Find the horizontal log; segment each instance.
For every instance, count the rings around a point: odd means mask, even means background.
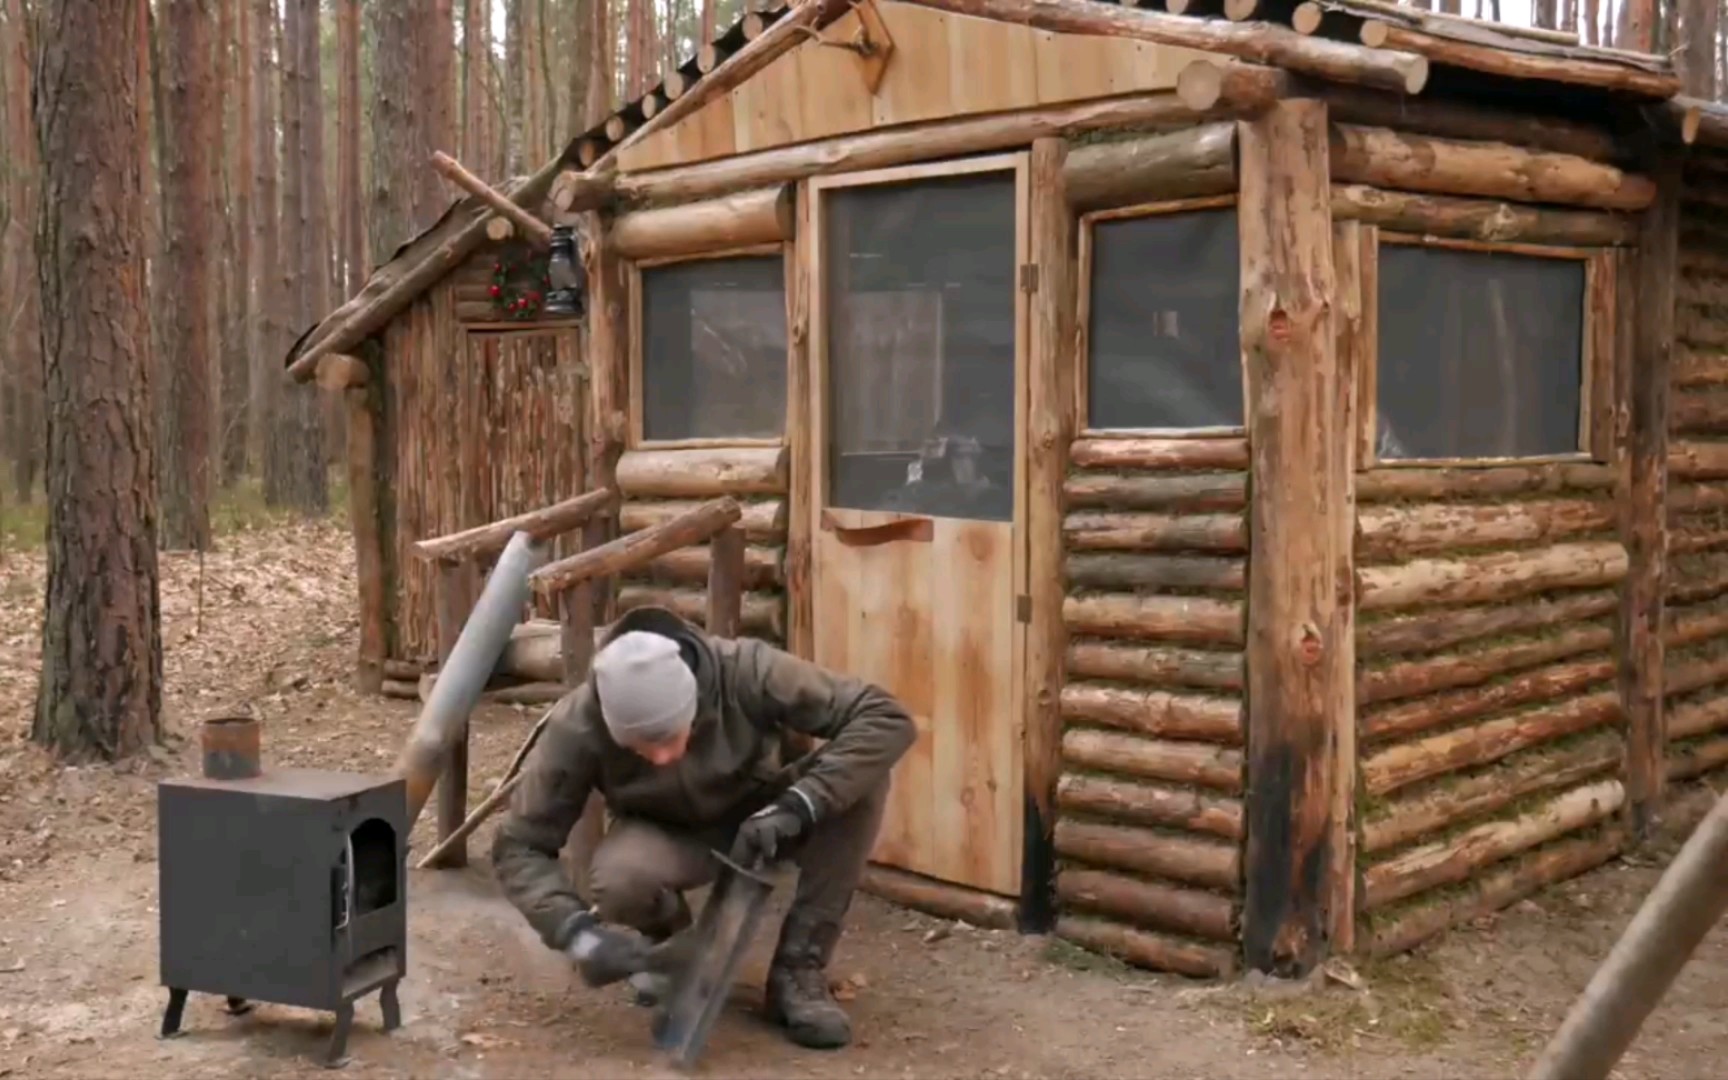
[[[1613,530],[1617,523],[1617,507],[1610,500],[1556,499],[1480,504],[1375,505],[1358,511],[1355,551],[1360,560],[1380,561],[1399,560],[1457,549],[1550,543]]]
[[[1728,530],[1721,527],[1719,514],[1712,513],[1699,518],[1671,516],[1668,524],[1667,551],[1671,555],[1718,551],[1728,547]]]
[[[380,691],[383,696],[400,699],[419,700],[418,678],[411,680],[407,679],[385,678],[381,684]]]
[[[1635,211],[1646,209],[1655,198],[1655,185],[1649,178],[1624,172],[1615,166],[1571,155],[1525,149],[1502,143],[1464,141],[1411,134],[1390,129],[1335,123],[1331,128],[1332,173],[1336,180],[1392,189]]]
[[[783,498],[751,501],[740,500],[743,514],[738,524],[744,531],[747,540],[753,543],[783,544],[787,534],[787,503]],[[619,510],[620,529],[624,532],[632,532],[661,525],[700,506],[698,501],[673,500],[660,502],[626,501]]]
[[[599,546],[543,566],[530,575],[530,584],[543,596],[554,596],[575,585],[639,568],[652,559],[684,546],[704,541],[742,516],[740,505],[728,496],[712,501],[661,526],[624,535]]]
[[[636,260],[687,256],[791,241],[794,228],[794,185],[784,184],[772,187],[735,193],[709,199],[618,214],[611,235],[620,257]]]
[[[1666,492],[1665,507],[1670,515],[1711,510],[1728,510],[1728,487],[1695,483],[1671,484]]]
[[[880,864],[870,864],[865,869],[859,885],[863,891],[901,906],[947,919],[960,920],[977,927],[992,929],[1011,929],[1017,924],[1017,906],[1014,901],[1004,897],[971,889]]]
[[[1708,641],[1728,634],[1728,608],[1699,610],[1669,607],[1666,612],[1666,624],[1663,636],[1664,645],[1669,649],[1678,649]]]
[[[1244,809],[1241,800],[1215,796],[1192,788],[1175,788],[1083,773],[1066,772],[1058,782],[1057,805],[1064,812],[1077,813],[1134,824],[1179,828],[1236,841],[1243,839]]]
[[[1670,374],[1670,380],[1673,386],[1683,388],[1728,386],[1728,357],[1718,352],[1675,347]]]
[[[491,187],[443,151],[433,151],[432,163],[441,175],[485,204],[495,213],[507,219],[536,247],[544,249],[550,245],[552,229],[523,207]]]
[[[1055,927],[1056,937],[1088,950],[1113,957],[1131,965],[1154,970],[1174,972],[1200,978],[1223,978],[1234,974],[1238,967],[1237,948],[1216,945],[1210,946],[1137,929],[1106,919],[1070,915],[1058,917]]]
[[[482,692],[480,700],[485,703],[504,705],[541,705],[555,703],[570,692],[570,688],[563,685],[561,681],[532,681],[528,682],[501,682],[495,685],[490,685]],[[423,703],[429,700],[438,678],[437,673],[426,673],[417,681],[415,695]]]
[[[1074,589],[1131,591],[1175,589],[1217,589],[1240,591],[1245,585],[1246,559],[1174,555],[1146,555],[1134,553],[1080,553],[1067,556],[1063,569],[1069,586]]]
[[[1063,721],[1098,725],[1165,738],[1188,739],[1240,746],[1243,740],[1241,699],[1087,683],[1068,682],[1060,691],[1060,710]]]
[[[1369,86],[1402,94],[1416,95],[1427,83],[1429,62],[1411,54],[1367,49],[1347,43],[1305,36],[1283,26],[1265,22],[1246,23],[1178,16],[1150,9],[1093,4],[1086,0],[1043,0],[1032,6],[1014,0],[910,0],[922,6],[1059,33],[1115,37],[1220,54],[1316,77],[1320,81]]]
[[[1334,220],[1357,220],[1391,231],[1502,243],[1517,242],[1589,247],[1630,245],[1634,242],[1635,224],[1625,215],[1600,212],[1574,211],[1415,192],[1389,190],[1357,184],[1333,185],[1331,201]]]
[[[1669,559],[1667,599],[1669,607],[1679,607],[1710,602],[1728,593],[1728,559],[1719,553],[1703,553],[1696,555],[1680,555]]]
[[[1518,706],[1569,696],[1615,676],[1616,662],[1607,657],[1547,667],[1488,685],[1418,699],[1382,709],[1368,711],[1358,719],[1362,738],[1374,740],[1408,736]]]
[[[1678,393],[1669,399],[1668,430],[1677,435],[1728,435],[1728,392],[1707,392]]]
[[[1557,544],[1540,550],[1508,552],[1450,560],[1422,559],[1395,566],[1360,567],[1356,573],[1359,610],[1370,611],[1415,607],[1425,604],[1462,604],[1498,601],[1564,588],[1585,588],[1617,583],[1625,576],[1628,560],[1625,548],[1618,541]]]
[[[1069,551],[1123,550],[1244,552],[1247,546],[1247,526],[1243,514],[1191,515],[1172,515],[1122,512],[1084,511],[1067,514],[1063,522],[1064,543]]]
[[[1383,815],[1362,822],[1362,851],[1374,855],[1499,810],[1532,795],[1568,787],[1618,769],[1623,757],[1623,747],[1617,732],[1603,731],[1578,744],[1519,756],[1510,763],[1472,775],[1437,778],[1427,790],[1376,805],[1375,812]]]
[[[1625,801],[1625,788],[1618,779],[1606,779],[1561,794],[1515,818],[1484,823],[1441,841],[1418,847],[1366,868],[1363,872],[1363,905],[1368,911],[1433,888],[1466,880],[1485,867],[1563,835],[1591,826],[1615,813]]]
[[[422,674],[431,669],[432,664],[413,660],[386,659],[382,663],[382,672],[385,678],[413,682]]]
[[[630,584],[620,587],[617,602],[620,613],[642,607],[653,606],[666,608],[698,626],[706,626],[707,608],[706,590],[663,588]],[[780,594],[749,592],[742,597],[741,627],[742,633],[774,640],[784,641],[784,597]]]
[[[1175,439],[1171,438],[1089,438],[1076,440],[1070,447],[1070,463],[1077,468],[1167,470],[1246,470],[1248,466],[1247,440],[1240,438]]]
[[[1502,143],[1577,156],[1599,161],[1615,161],[1627,155],[1627,147],[1605,128],[1531,113],[1513,106],[1505,108],[1469,105],[1439,98],[1415,98],[1378,94],[1351,87],[1329,86],[1318,91],[1328,100],[1329,114],[1334,120],[1368,126],[1394,129],[1447,138]]]
[[[1358,623],[1357,652],[1361,658],[1435,651],[1470,641],[1559,626],[1590,619],[1619,609],[1620,596],[1610,589],[1551,599],[1528,599],[1515,604],[1403,615]]]
[[[1122,644],[1081,639],[1070,641],[1067,648],[1066,671],[1070,678],[1092,678],[1144,683],[1157,685],[1241,691],[1244,678],[1244,660],[1241,652],[1208,651]]]
[[[500,554],[516,532],[526,532],[535,542],[542,542],[579,528],[592,518],[610,512],[616,501],[615,492],[602,487],[533,511],[440,537],[417,541],[414,550],[422,557],[444,561],[483,559]]]
[[[1464,924],[1506,907],[1556,882],[1572,878],[1607,862],[1622,850],[1626,837],[1620,829],[1609,828],[1594,836],[1565,840],[1531,853],[1507,866],[1496,868],[1470,884],[1462,894],[1437,902],[1419,904],[1406,911],[1373,920],[1366,944],[1369,955],[1383,957],[1406,951],[1454,926]]]
[[[1234,192],[1236,185],[1234,161],[1235,123],[1219,122],[1166,133],[1133,136],[1079,145],[1070,150],[1063,167],[1063,183],[1070,206],[1078,213],[1123,205]]]
[[[1057,878],[1057,896],[1067,909],[1098,913],[1157,930],[1175,931],[1229,943],[1234,939],[1234,905],[1230,898],[1219,894],[1172,886],[1109,872],[1079,867],[1064,867]]]
[[[1239,750],[1197,743],[1174,742],[1133,735],[1071,727],[1063,733],[1062,757],[1075,767],[1115,773],[1120,775],[1198,785],[1233,795],[1241,795],[1243,779],[1243,758]]]
[[[1365,757],[1360,774],[1365,791],[1372,796],[1380,796],[1427,778],[1496,761],[1525,748],[1603,726],[1623,723],[1623,712],[1617,691],[1595,693],[1411,742],[1394,745]]]
[[[1355,478],[1358,503],[1393,501],[1423,501],[1453,498],[1476,499],[1569,491],[1613,491],[1615,480],[1611,466],[1592,463],[1548,463],[1531,465],[1478,468],[1382,468],[1366,471]]]
[[[1666,749],[1665,760],[1667,775],[1671,780],[1689,779],[1728,765],[1728,738],[1718,738],[1683,744],[1671,744]]]
[[[1669,476],[1674,479],[1715,479],[1728,478],[1728,442],[1714,443],[1695,441],[1677,442],[1670,442],[1668,457]]]
[[[1708,655],[1701,657],[1690,658],[1669,654],[1664,689],[1665,693],[1672,696],[1686,694],[1717,685],[1728,681],[1728,655]]]
[[[1063,606],[1063,621],[1070,632],[1104,637],[1152,639],[1191,644],[1243,645],[1245,634],[1243,603],[1190,596],[1139,596],[1106,594],[1065,598]]]
[[[1667,705],[1665,721],[1665,734],[1670,741],[1694,738],[1702,735],[1711,734],[1728,726],[1728,696],[1712,695],[1704,699]]]
[[[1054,835],[1055,850],[1062,858],[1078,860],[1096,865],[1130,870],[1231,892],[1239,890],[1240,848],[1235,844],[1181,834],[1158,832],[1142,828],[1061,818],[1056,823]]]
[[[1522,27],[1493,20],[1403,6],[1391,0],[1326,0],[1332,11],[1352,16],[1359,20],[1376,17],[1392,25],[1402,25],[1468,41],[1488,41],[1504,48],[1516,49],[1525,48],[1524,40],[1563,44],[1575,48],[1562,54],[1571,54],[1579,43],[1578,33],[1535,27]],[[1605,55],[1607,51],[1591,48],[1590,54]]]
[[[1099,509],[1161,511],[1175,513],[1197,513],[1245,509],[1247,474],[1237,472],[1161,475],[1074,472],[1064,480],[1063,496],[1066,506],[1072,509]]]
[[[741,496],[786,493],[788,457],[784,446],[760,448],[719,448],[625,451],[616,464],[616,484],[626,499],[655,498],[708,498],[722,495]]]
[[[495,672],[525,680],[547,682],[561,682],[564,677],[561,637],[556,623],[551,623],[554,633],[523,632],[529,628],[522,624],[514,628],[495,668]],[[597,642],[602,633],[596,629]]]
[[[1360,38],[1365,45],[1423,56],[1432,62],[1510,78],[1536,80],[1631,93],[1655,100],[1666,100],[1680,90],[1679,79],[1671,72],[1654,71],[1604,58],[1595,58],[1573,50],[1570,55],[1544,55],[1491,43],[1461,41],[1408,27],[1391,25],[1376,19],[1363,22]]]
[[[1409,698],[1464,686],[1477,686],[1496,678],[1582,654],[1610,649],[1614,642],[1614,630],[1603,625],[1571,626],[1538,639],[1504,643],[1462,654],[1442,655],[1361,671],[1357,681],[1357,700],[1360,707],[1401,698]]]
[[[1239,62],[1214,62],[1203,58],[1190,61],[1178,74],[1176,88],[1177,96],[1196,112],[1204,112],[1223,104],[1249,116],[1288,95],[1296,82],[1290,73],[1273,67]]]
[[[689,585],[705,585],[708,580],[712,561],[712,546],[704,545],[681,548],[649,560],[638,573],[650,580]],[[745,550],[743,585],[746,590],[778,589],[783,583],[779,556],[777,550],[749,545]]]

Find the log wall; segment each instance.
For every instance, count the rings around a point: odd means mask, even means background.
[[[1079,440],[1073,447],[1064,496],[1066,682],[1059,697],[1063,729],[1054,839],[1057,856],[1058,936],[1141,965],[1202,976],[1226,974],[1235,967],[1242,895],[1244,611],[1247,550],[1245,440]]]
[[[477,277],[488,277],[496,254],[488,247],[419,297],[380,333],[384,387],[378,448],[388,659],[431,667],[438,655],[433,566],[413,552],[413,543],[544,506],[581,493],[583,485],[584,412],[580,330],[574,326],[531,321],[520,324],[464,322],[461,296]],[[573,552],[574,538],[560,538],[553,557]],[[556,618],[550,604],[538,604],[534,615]]]
[[[1625,712],[1616,683],[1615,623],[1628,554],[1618,535],[1612,468],[1602,464],[1580,463],[1480,469],[1375,469],[1358,474],[1355,550],[1358,601],[1357,646],[1358,835],[1357,944],[1372,953],[1395,952],[1606,860],[1620,849]]]
[[[625,451],[617,465],[617,481],[621,493],[620,536],[659,524],[714,498],[731,495],[743,505],[744,515],[740,523],[745,533],[745,591],[742,607],[742,634],[785,647],[787,609],[785,584],[788,472],[787,452],[783,446]],[[618,596],[619,613],[649,604],[667,607],[701,626],[705,622],[709,549],[706,543],[662,555],[640,570],[622,576]]]
[[[1666,767],[1669,778],[1692,777],[1728,764],[1728,605],[1728,154],[1694,149],[1683,175],[1679,235],[1679,277],[1676,284],[1675,343],[1670,379],[1668,513],[1665,650]]]

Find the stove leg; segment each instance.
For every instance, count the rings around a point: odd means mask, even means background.
[[[228,996],[226,1000],[226,1010],[230,1016],[239,1016],[244,1015],[252,1011],[253,1005],[246,999],[242,997]]]
[[[353,1020],[354,1010],[352,1001],[345,1001],[336,1010],[336,1021],[325,1059],[321,1064],[326,1068],[338,1069],[347,1065],[349,1061],[346,1051],[346,1046]]]
[[[164,1014],[161,1029],[160,1038],[173,1038],[179,1034],[188,993],[186,989],[170,988],[169,1001]]]
[[[401,1015],[398,994],[398,982],[393,980],[384,984],[380,992],[380,1000],[383,1022],[383,1030],[387,1032],[392,1031],[401,1026]]]

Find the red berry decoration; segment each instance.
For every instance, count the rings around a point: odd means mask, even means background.
[[[501,287],[495,284],[489,287],[490,296],[494,298],[500,297],[502,293]]]

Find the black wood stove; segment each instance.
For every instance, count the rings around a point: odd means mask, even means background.
[[[163,781],[159,786],[159,903],[161,983],[171,991],[161,1030],[164,1038],[178,1033],[188,992],[224,995],[231,1014],[246,1012],[252,1000],[335,1012],[336,1022],[324,1065],[344,1065],[355,1000],[377,989],[386,1032],[401,1024],[396,988],[406,969],[406,791],[404,780],[316,770],[259,768],[257,726],[252,720],[223,720],[204,725],[204,776]]]

